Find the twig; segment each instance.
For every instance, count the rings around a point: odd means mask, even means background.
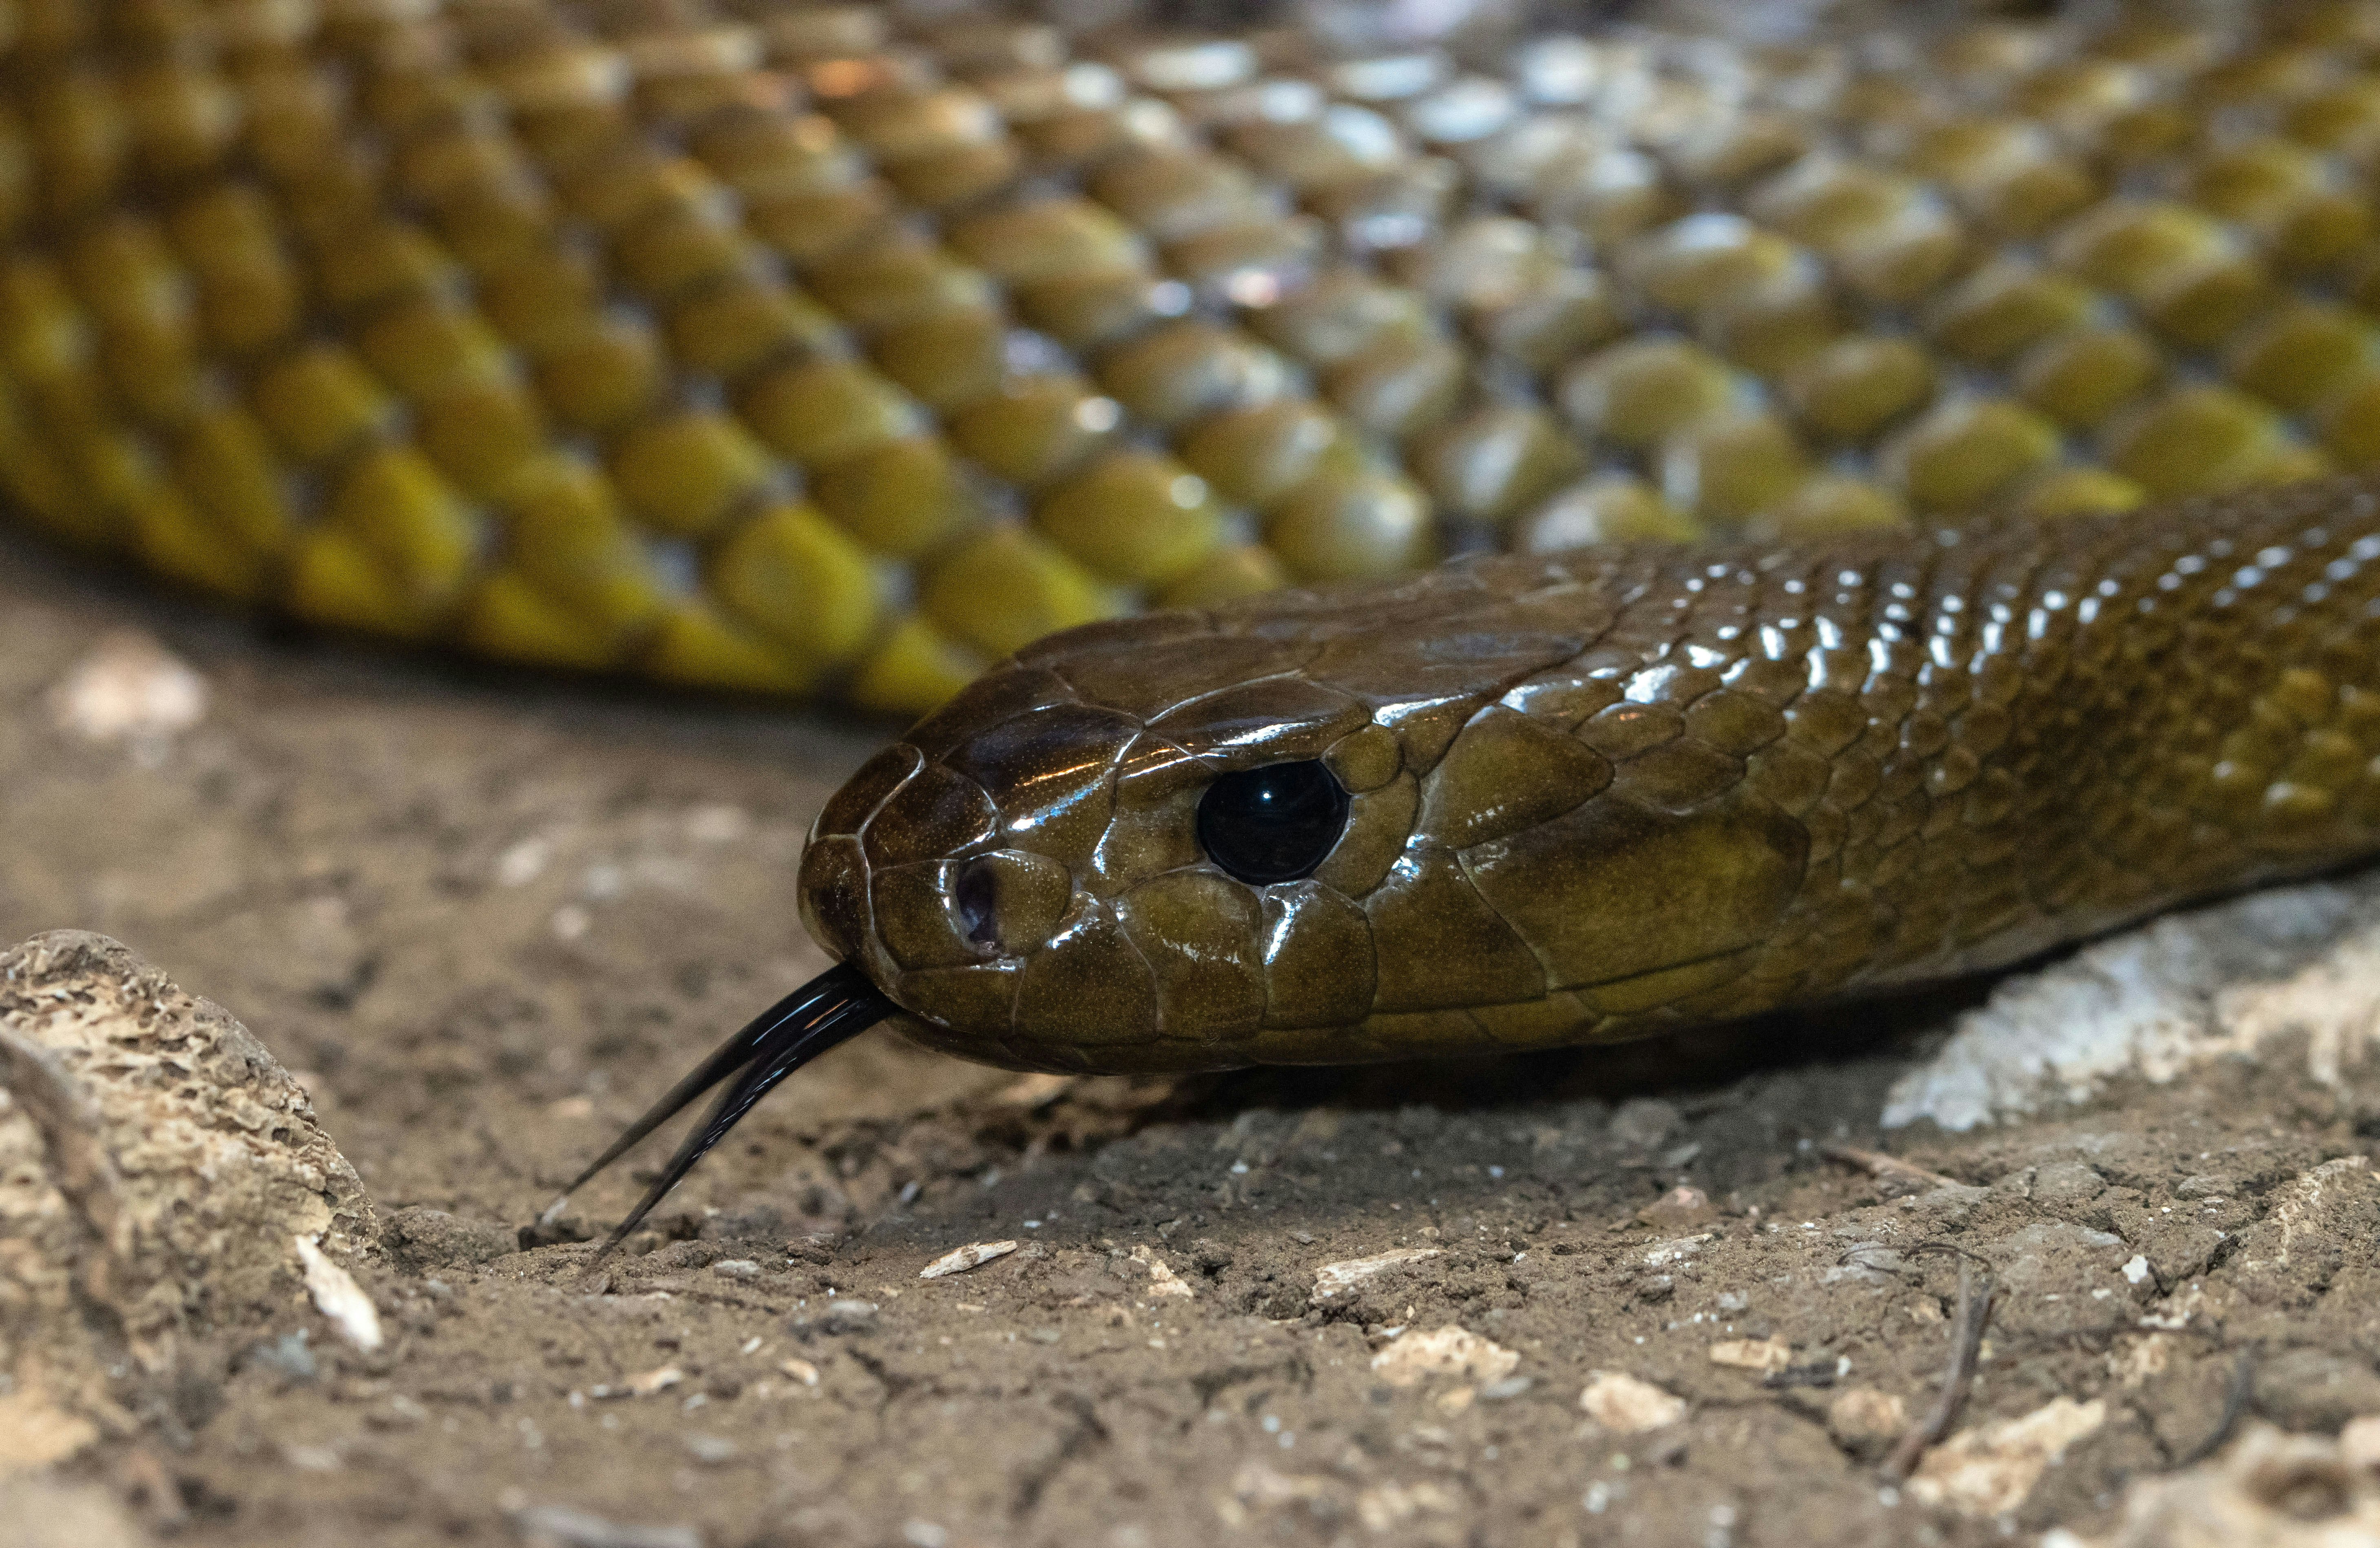
[[[2211,1456],[2228,1441],[2252,1404],[2255,1351],[2251,1348],[2242,1351],[2236,1364],[2227,1393],[2224,1407],[2213,1430],[2203,1439],[2170,1464],[2172,1469],[2189,1467]]]
[[[1926,1244],[1913,1251],[1949,1251],[1960,1253],[1959,1303],[1953,1329],[1953,1357],[1945,1373],[1940,1394],[1929,1413],[1903,1435],[1883,1465],[1884,1476],[1896,1481],[1908,1478],[1926,1450],[1945,1438],[1966,1401],[1997,1295],[1996,1285],[1986,1276],[1977,1289],[1973,1254],[1945,1244]]]
[[[1879,1178],[1898,1179],[1921,1182],[1932,1187],[1956,1186],[1956,1179],[1929,1170],[1890,1155],[1845,1143],[1829,1142],[1819,1145],[1820,1153],[1829,1158],[1860,1167]]]

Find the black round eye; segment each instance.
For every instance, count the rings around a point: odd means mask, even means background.
[[[1294,880],[1310,875],[1332,849],[1344,828],[1350,807],[1349,795],[1321,762],[1311,760],[1279,764],[1222,775],[1208,790],[1199,802],[1196,828],[1200,842],[1209,858],[1238,880],[1257,885]]]

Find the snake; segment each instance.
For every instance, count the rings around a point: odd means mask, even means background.
[[[0,507],[56,543],[127,559],[183,587],[334,630],[559,669],[821,702],[915,723],[825,804],[801,861],[801,921],[838,964],[731,1037],[622,1135],[587,1175],[723,1084],[614,1243],[779,1080],[866,1024],[987,1062],[1069,1072],[1180,1070],[1519,1050],[1632,1036],[1998,968],[2182,901],[2344,863],[2376,847],[2380,707],[2374,643],[2380,421],[2380,9],[2362,0],[2160,7],[1616,6],[1292,0],[1236,7],[1071,0],[998,6],[738,0],[22,0],[0,11]]]
[[[1415,580],[1153,613],[1062,632],[1017,653],[866,763],[818,814],[800,864],[801,919],[839,964],[754,1022],[627,1131],[597,1168],[715,1082],[735,1080],[623,1232],[779,1080],[856,1032],[888,1017],[917,1043],[988,1063],[1070,1073],[1179,1071],[1501,1053],[1622,1039],[1998,969],[2181,902],[2335,865],[2380,851],[2380,477],[2352,475],[2050,525],[2022,516],[1810,545],[1641,546],[1456,562]]]

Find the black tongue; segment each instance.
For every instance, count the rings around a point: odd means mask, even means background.
[[[742,1119],[769,1090],[803,1065],[892,1013],[894,1007],[854,964],[838,964],[780,1000],[717,1048],[633,1123],[565,1190],[540,1219],[553,1219],[576,1190],[722,1080],[736,1077],[702,1121],[687,1135],[661,1176],[625,1220],[607,1238],[591,1262],[599,1261],[625,1239],[694,1166]]]

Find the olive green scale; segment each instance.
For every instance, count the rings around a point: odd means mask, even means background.
[[[1184,1070],[1510,1050],[1621,1037],[2001,965],[2188,900],[2340,863],[2380,848],[2380,480],[2359,477],[2048,525],[2021,518],[1808,544],[1488,558],[1349,594],[1289,593],[1080,629],[1042,641],[970,687],[870,763],[821,812],[802,867],[803,916],[817,937],[912,1013],[911,1034],[972,1058],[1065,1070]],[[1199,851],[1196,804],[1220,773],[1318,757],[1353,796],[1345,832],[1309,877],[1264,886],[1234,879]]]
[[[508,658],[918,713],[1049,630],[1153,607],[1208,605],[1291,583],[1378,579],[1483,548],[1545,554],[1621,538],[1793,538],[1932,525],[1988,505],[2053,516],[2309,476],[2380,457],[2380,251],[2371,180],[2380,161],[2380,10],[2359,2],[1902,23],[1906,35],[1742,42],[1642,25],[1585,37],[1461,33],[1428,43],[1352,42],[1293,24],[1186,37],[1115,6],[1080,24],[1019,10],[720,0],[20,0],[0,11],[0,489],[12,514],[214,593],[333,625]]]

